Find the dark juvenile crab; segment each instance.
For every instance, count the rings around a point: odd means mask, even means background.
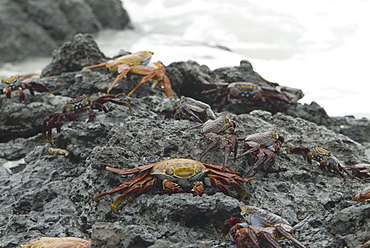
[[[108,191],[99,194],[94,196],[95,201],[106,194],[124,191],[112,204],[113,211],[117,213],[117,208],[123,200],[127,199],[130,201],[142,194],[146,193],[149,189],[158,184],[162,184],[162,187],[168,194],[183,193],[187,192],[188,187],[194,196],[202,196],[205,186],[217,187],[224,195],[233,196],[225,186],[226,185],[232,186],[236,190],[240,196],[242,201],[247,197],[247,193],[243,187],[238,182],[247,182],[255,178],[243,178],[239,176],[237,172],[228,169],[222,170],[222,166],[202,163],[198,161],[190,159],[176,158],[178,159],[170,159],[137,167],[132,169],[126,170],[108,167],[106,169],[120,175],[128,175],[137,173],[137,176]]]
[[[358,201],[362,203],[370,202],[370,187],[366,188],[362,191],[354,196],[351,200],[354,201]]]
[[[51,144],[52,144],[51,140],[52,130],[54,127],[59,133],[61,129],[61,122],[67,118],[68,120],[72,121],[75,119],[75,115],[85,111],[89,111],[89,119],[93,121],[96,117],[94,110],[108,112],[108,109],[104,105],[105,103],[110,102],[115,104],[122,105],[128,107],[131,111],[131,105],[125,102],[122,102],[114,99],[124,95],[125,94],[120,94],[116,95],[105,95],[96,99],[92,101],[84,95],[71,100],[67,101],[67,105],[63,107],[62,113],[55,113],[48,116],[43,120],[43,140]]]
[[[247,243],[252,243],[255,247],[262,248],[259,240],[265,240],[275,248],[279,248],[281,247],[276,240],[280,240],[286,238],[293,242],[297,247],[304,248],[305,246],[300,243],[294,236],[294,230],[287,220],[277,215],[253,206],[241,206],[241,214],[244,218],[232,217],[222,224],[221,234],[224,239],[229,234],[232,236],[236,243],[238,248],[242,248],[249,247]]]
[[[181,99],[181,104],[173,110],[173,118],[177,120],[183,119],[190,120],[196,122],[203,123],[203,119],[202,121],[194,112],[200,113],[203,114],[205,113],[209,119],[214,120],[216,119],[215,115],[213,111],[209,105],[203,102],[194,99],[189,97],[182,96]]]
[[[25,99],[25,94],[23,90],[28,89],[32,97],[33,96],[35,95],[34,90],[41,92],[47,92],[52,94],[53,92],[49,89],[44,84],[33,81],[28,81],[31,80],[36,79],[40,77],[40,75],[38,74],[28,74],[26,75],[19,76],[15,76],[5,79],[1,80],[0,87],[0,94],[4,94],[6,95],[6,99],[10,99],[11,98],[11,94],[13,91],[17,91],[19,95],[19,101],[24,103]]]
[[[201,154],[200,159],[202,159],[211,149],[217,145],[220,149],[225,149],[225,151],[223,168],[224,170],[227,164],[228,158],[232,151],[234,152],[234,159],[236,159],[237,148],[238,144],[236,135],[234,134],[236,126],[235,122],[230,119],[226,113],[214,120],[209,120],[201,125],[203,134],[205,138],[206,138],[212,142],[205,151]]]
[[[222,99],[220,104],[218,108],[218,112],[222,111],[223,107],[227,102],[229,98],[245,99],[251,102],[265,102],[274,108],[276,104],[275,102],[279,101],[284,102],[290,104],[296,104],[298,100],[303,97],[302,91],[297,89],[286,87],[281,86],[271,87],[263,87],[250,82],[216,83],[211,83],[207,81],[203,78],[199,76],[199,79],[203,84],[213,86],[221,86],[221,87],[214,89],[202,91],[201,94],[205,95],[219,91],[223,92],[217,96],[213,100],[214,103]]]
[[[293,147],[289,149],[288,153],[290,153],[301,154],[309,164],[312,164],[312,160],[319,162],[319,168],[322,169],[326,168],[326,167],[336,172],[344,179],[346,179],[345,174],[346,174],[350,177],[360,181],[360,182],[364,182],[361,179],[350,173],[344,165],[330,152],[326,150],[315,145],[310,149],[307,147],[302,146],[298,147]]]
[[[265,166],[263,165],[270,164],[266,170],[265,174],[266,176],[275,163],[277,154],[279,151],[284,141],[284,137],[278,134],[278,130],[274,132],[270,132],[258,133],[250,135],[243,139],[244,143],[248,150],[238,157],[239,158],[248,154],[251,154],[257,160],[253,166],[246,174],[247,177],[250,174],[254,175],[260,170]]]

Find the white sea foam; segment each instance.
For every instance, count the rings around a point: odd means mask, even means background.
[[[109,56],[116,55],[121,48],[128,51],[151,50],[155,52],[153,60],[160,60],[166,65],[176,61],[194,60],[201,64],[207,64],[212,70],[220,67],[238,65],[241,59],[249,60],[257,72],[267,79],[285,85],[302,89],[306,95],[300,102],[307,103],[315,101],[325,108],[330,116],[354,115],[359,118],[364,116],[370,118],[367,99],[369,94],[368,89],[367,61],[370,56],[370,38],[368,34],[370,18],[367,12],[370,8],[370,1],[362,0],[315,0],[307,1],[285,0],[187,0],[123,0],[124,7],[128,10],[135,29],[122,31],[107,30],[98,34],[97,41],[102,51]],[[0,76],[19,73],[36,72],[32,68],[44,68],[45,60],[29,63],[8,64],[0,70]],[[229,48],[228,51],[219,47]]]

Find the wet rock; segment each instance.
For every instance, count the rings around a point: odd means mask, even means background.
[[[54,51],[53,56],[52,62],[43,69],[42,74],[45,77],[50,76],[54,76],[59,75],[64,72],[70,72],[79,71],[86,66],[100,63],[105,57],[103,53],[99,49],[96,43],[93,39],[92,35],[77,34],[71,42],[67,42],[58,50]]]
[[[0,49],[0,53],[2,54],[0,63],[5,62],[19,61],[31,56],[35,57],[40,56],[49,56],[52,51],[64,42],[71,39],[76,33],[94,33],[104,28],[122,29],[131,27],[129,16],[123,8],[120,0],[110,0],[106,1],[86,0],[81,1],[73,0],[69,1],[59,0],[55,1],[41,0],[37,1],[27,0],[17,0],[15,1],[2,1],[0,4],[0,25],[1,35],[0,40],[1,44]]]
[[[71,48],[58,54],[51,68],[55,68],[56,76],[38,79],[54,91],[55,95],[38,91],[33,99],[27,93],[25,103],[21,104],[16,97],[9,100],[0,97],[1,140],[0,150],[0,247],[16,247],[40,236],[73,236],[92,239],[94,247],[236,247],[232,239],[221,240],[220,233],[222,222],[232,216],[240,216],[239,203],[236,190],[229,188],[234,197],[224,195],[218,188],[206,187],[204,195],[195,197],[190,193],[167,195],[159,185],[128,202],[126,198],[118,208],[119,214],[114,213],[110,205],[120,193],[109,194],[94,202],[93,196],[117,186],[133,177],[121,176],[106,170],[106,166],[127,169],[172,158],[187,158],[197,160],[211,142],[205,139],[200,129],[192,129],[196,124],[186,120],[174,120],[171,115],[173,108],[179,104],[181,95],[192,87],[202,91],[204,86],[196,81],[198,73],[210,79],[221,77],[225,80],[248,77],[258,83],[260,78],[245,61],[239,66],[212,71],[194,62],[175,62],[168,66],[168,75],[173,83],[176,96],[168,99],[159,87],[152,89],[148,83],[143,85],[130,97],[124,96],[119,99],[131,104],[132,112],[126,107],[111,103],[106,103],[109,113],[96,111],[96,119],[91,121],[87,112],[77,115],[75,121],[64,121],[58,134],[54,128],[52,135],[53,148],[69,150],[68,156],[48,152],[51,145],[42,141],[42,119],[51,113],[60,112],[67,99],[84,94],[94,100],[110,86],[116,76],[105,68],[80,71],[90,57],[100,53],[90,36],[77,36],[73,42],[84,46],[65,44]],[[326,119],[324,110],[317,104],[293,107],[274,113],[254,107],[242,114],[229,111],[230,106],[242,106],[243,102],[231,102],[221,114],[227,113],[236,124],[236,135],[240,138],[253,133],[277,130],[285,139],[274,166],[266,177],[262,171],[257,174],[255,179],[243,185],[249,195],[242,203],[263,208],[287,219],[295,227],[297,239],[307,247],[353,247],[368,241],[367,229],[370,221],[369,205],[355,203],[350,199],[368,185],[349,178],[345,181],[335,172],[327,168],[319,169],[316,163],[310,165],[299,155],[286,153],[290,147],[318,145],[331,151],[343,164],[350,165],[368,161],[364,147],[352,139],[331,129],[298,116],[317,113]],[[244,175],[255,160],[248,155],[235,161],[229,160],[228,167]],[[128,93],[142,77],[137,76],[130,79],[123,79],[113,90],[111,94]],[[222,164],[224,151],[216,146],[202,159],[203,163]],[[81,53],[80,59],[73,60],[74,66],[70,68],[65,67],[71,61],[70,54]],[[3,165],[10,161],[23,163],[9,170]],[[293,247],[290,241],[280,240],[281,247]],[[238,154],[246,151],[240,140]],[[345,124],[351,126],[356,121]]]

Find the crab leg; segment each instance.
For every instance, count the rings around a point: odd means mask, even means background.
[[[116,173],[120,175],[127,175],[137,173],[139,173],[149,169],[153,167],[155,163],[151,163],[153,164],[149,164],[138,167],[132,169],[126,170],[115,168],[107,166],[106,169],[107,170]]]
[[[99,64],[85,67],[81,70],[85,70],[95,68],[106,66],[108,64],[106,62]]]
[[[344,174],[339,170],[341,169],[348,175],[354,179],[355,179],[363,183],[364,181],[350,173],[345,167],[340,165],[341,164],[334,164],[334,166],[333,166],[335,171],[345,180],[346,178]]]
[[[290,240],[299,247],[302,248],[306,248],[305,246],[301,244],[298,240],[294,238],[292,234],[285,230],[283,226],[279,225],[276,225],[275,227],[281,235]]]
[[[297,154],[301,154],[304,158],[309,164],[312,164],[312,153],[309,148],[301,146],[299,147],[293,147],[289,149],[288,154],[294,153]]]
[[[130,69],[130,67],[128,65],[124,64],[120,64],[117,68],[117,70],[119,74],[114,81],[110,87],[108,88],[107,93],[109,94],[112,89],[118,84],[118,82],[126,76]]]
[[[176,183],[172,182],[168,180],[163,180],[162,185],[163,185],[163,189],[168,193],[170,194],[177,193],[185,193],[185,191]]]
[[[275,248],[281,248],[281,247],[273,237],[270,233],[262,231],[262,233],[261,231],[262,235],[268,242],[269,243]]]
[[[216,187],[220,189],[223,193],[227,195],[232,196],[228,189],[223,185],[225,184],[233,186],[240,196],[242,198],[239,200],[243,201],[248,195],[244,188],[239,185],[234,179],[230,178],[225,178],[225,177],[214,174],[209,174],[208,176],[210,177],[210,181],[213,187]]]
[[[164,91],[167,97],[172,97],[174,96],[173,93],[171,84],[169,78],[165,75],[164,75],[162,81],[161,79],[162,83],[163,86],[164,90]]]
[[[125,198],[129,196],[128,200],[132,200],[139,195],[146,192],[147,191],[153,186],[156,180],[155,178],[152,178],[148,177],[150,178],[145,178],[141,181],[137,183],[142,183],[130,188],[123,193],[111,204],[112,209],[115,213],[119,213],[118,212],[117,208]]]
[[[258,239],[255,233],[251,228],[247,228],[247,236],[254,245],[258,248],[262,248],[258,241]]]
[[[230,217],[229,219],[224,221],[221,230],[221,234],[222,238],[225,238],[226,236],[230,231],[230,229],[238,223],[242,223],[246,221],[245,220],[241,218],[235,217]]]

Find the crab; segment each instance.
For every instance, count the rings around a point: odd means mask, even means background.
[[[60,238],[56,237],[40,237],[40,238],[32,240],[28,242],[20,248],[58,248],[56,247],[65,248],[91,248],[92,243],[91,239],[88,240],[75,237],[64,237]]]
[[[194,112],[201,113],[205,113],[209,119],[213,120],[217,119],[213,111],[209,105],[203,102],[194,99],[189,97],[181,96],[181,105],[180,105],[173,110],[173,118],[177,120],[184,119],[190,120],[195,122],[204,123],[204,121],[199,118]]]
[[[344,180],[346,179],[345,174],[349,175],[348,176],[361,182],[363,182],[361,179],[350,173],[344,165],[330,152],[322,148],[315,145],[310,149],[307,147],[302,146],[298,147],[293,147],[289,149],[288,154],[294,153],[297,154],[301,154],[309,164],[312,164],[312,160],[319,162],[319,167],[320,169],[324,169],[326,167],[338,173]]]
[[[277,215],[262,209],[252,206],[241,205],[241,214],[243,218],[232,217],[222,223],[221,235],[224,239],[229,234],[232,236],[236,243],[238,248],[242,248],[249,247],[247,243],[252,243],[255,247],[261,248],[260,240],[265,240],[275,248],[281,247],[277,241],[286,238],[293,242],[297,247],[304,248],[305,246],[298,241],[294,236],[294,230],[287,220]]]
[[[201,125],[193,128],[201,127],[204,137],[212,142],[205,151],[201,154],[200,159],[202,160],[205,155],[214,147],[217,145],[220,149],[225,149],[224,158],[223,169],[224,171],[227,164],[228,158],[232,151],[234,152],[234,161],[236,158],[237,148],[238,144],[238,140],[235,134],[234,135],[236,125],[234,121],[232,121],[226,113],[214,120],[210,119]]]
[[[120,94],[116,95],[105,95],[96,99],[92,101],[84,95],[71,100],[67,101],[67,105],[63,107],[62,113],[55,113],[48,116],[43,120],[43,140],[51,144],[52,144],[51,140],[52,130],[54,127],[59,133],[61,129],[61,122],[67,118],[71,121],[73,121],[75,115],[85,111],[89,111],[89,119],[93,121],[96,117],[94,110],[108,112],[108,109],[104,105],[105,103],[110,102],[115,104],[122,105],[128,107],[131,111],[131,105],[125,102],[119,101],[114,99],[124,95],[125,94]]]
[[[244,143],[248,150],[236,158],[240,158],[245,155],[250,154],[257,160],[253,166],[246,174],[247,177],[251,172],[253,176],[267,164],[270,164],[266,170],[265,175],[266,176],[275,163],[277,154],[279,152],[283,142],[284,142],[284,136],[279,135],[278,131],[270,132],[257,133],[250,135],[243,139]]]
[[[109,94],[113,88],[117,85],[119,81],[125,77],[128,73],[132,73],[137,74],[145,76],[138,84],[135,88],[128,93],[128,96],[132,95],[136,90],[140,86],[151,79],[155,80],[152,86],[153,88],[159,84],[161,84],[164,88],[165,94],[169,97],[173,97],[173,93],[171,87],[170,81],[165,74],[165,69],[163,65],[157,62],[153,62],[153,66],[148,66],[151,58],[154,53],[149,51],[142,51],[122,56],[110,61],[95,65],[85,67],[81,70],[91,69],[105,66],[111,72],[115,72],[119,74],[114,81],[110,87],[108,88],[107,93]]]
[[[53,94],[53,92],[49,89],[44,84],[33,81],[28,81],[31,80],[36,79],[40,77],[40,75],[38,74],[28,74],[26,75],[19,76],[15,76],[5,79],[1,80],[0,87],[0,94],[5,94],[7,99],[11,99],[11,94],[13,91],[17,91],[19,95],[19,102],[24,102],[25,100],[25,94],[23,90],[28,89],[32,97],[35,95],[34,90],[36,90],[42,92],[47,92]]]
[[[148,164],[127,170],[119,169],[110,167],[106,167],[107,170],[121,175],[126,175],[138,173],[137,176],[108,191],[95,195],[94,198],[96,200],[105,195],[117,192],[124,191],[111,205],[114,212],[118,213],[117,208],[123,200],[127,199],[130,201],[142,194],[146,193],[149,189],[161,182],[163,188],[168,194],[183,193],[190,189],[194,196],[202,196],[204,190],[204,186],[218,187],[224,195],[233,196],[224,185],[229,185],[235,188],[239,195],[241,201],[247,197],[247,192],[238,182],[247,182],[255,178],[246,178],[240,177],[237,172],[227,169],[222,172],[222,166],[203,163],[192,159],[177,158],[165,160],[155,163]]]
[[[283,94],[284,94],[287,99],[289,99],[290,103],[295,104],[297,104],[298,100],[302,99],[304,96],[303,90],[295,88],[286,86],[282,86],[278,85],[274,89]]]
[[[351,169],[353,171],[361,177],[366,177],[362,180],[369,180],[370,178],[370,164],[362,163],[351,166],[346,166],[347,169]]]
[[[119,73],[111,87],[112,89],[118,82],[118,81],[125,77],[130,70],[132,66],[139,65],[147,65],[150,61],[150,60],[154,53],[150,51],[140,51],[128,55],[124,55],[112,60],[95,65],[85,67],[81,70],[93,69],[94,68],[103,67],[105,66],[110,72],[114,72]],[[110,93],[110,89],[109,91],[106,93]]]
[[[213,100],[214,103],[222,99],[220,104],[218,108],[218,112],[222,111],[223,107],[227,102],[229,98],[246,99],[250,102],[260,102],[258,101],[267,102],[271,107],[275,107],[275,101],[281,101],[290,104],[297,103],[291,98],[291,94],[287,95],[288,92],[282,93],[279,88],[271,87],[263,87],[249,82],[217,83],[211,83],[207,81],[202,77],[198,76],[199,79],[203,84],[213,86],[222,86],[219,88],[202,91],[201,94],[205,95],[219,91],[223,92],[217,96]]]
[[[370,240],[368,240],[368,241],[361,245],[354,247],[357,248],[369,248],[370,246]]]
[[[369,187],[367,188],[366,188],[361,192],[360,193],[355,195],[351,200],[354,201],[358,201],[362,203],[370,202],[370,187]]]
[[[153,83],[151,87],[154,88],[158,85],[161,84],[165,93],[167,97],[173,97],[172,87],[169,79],[165,74],[165,69],[163,65],[158,62],[153,62],[153,66],[139,65],[132,66],[130,69],[130,73],[136,74],[144,76],[140,82],[126,95],[130,96],[143,84],[147,82],[152,79]],[[114,82],[107,91],[108,93],[112,90],[115,85]]]

